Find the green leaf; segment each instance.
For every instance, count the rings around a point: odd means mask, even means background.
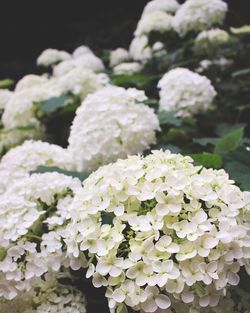
[[[158,114],[158,118],[161,126],[162,125],[172,125],[177,127],[181,126],[181,120],[175,117],[174,112],[159,111]]]
[[[198,144],[202,146],[212,145],[216,145],[217,141],[218,143],[219,138],[211,137],[205,137],[203,138],[193,138],[193,142]]]
[[[241,123],[235,124],[221,123],[216,127],[215,131],[216,135],[220,136],[221,137],[226,135],[232,132],[241,128],[245,128],[246,124]]]
[[[145,88],[151,83],[155,80],[159,78],[159,75],[155,75],[151,76],[147,75],[144,75],[140,73],[134,73],[136,74],[128,75],[116,75],[111,78],[113,84],[120,86],[124,86],[125,87],[133,85],[140,89],[144,89]]]
[[[241,35],[250,34],[250,25],[244,25],[242,26],[237,28],[231,27],[230,30],[233,34],[237,35]]]
[[[203,153],[199,154],[192,154],[190,155],[197,164],[202,165],[207,168],[210,168],[219,169],[222,167],[223,163],[222,158],[221,156],[217,154],[207,153]]]
[[[54,97],[44,101],[38,102],[37,105],[42,112],[46,113],[50,113],[54,112],[58,109],[64,107],[68,104],[72,102],[72,96],[69,94],[62,94],[62,95],[58,97]]]
[[[11,79],[2,79],[4,80],[0,80],[0,88],[7,88],[14,84],[14,81]]]
[[[89,175],[89,173],[84,172],[68,171],[55,166],[50,166],[52,167],[46,166],[38,166],[36,169],[36,170],[30,172],[30,174],[41,173],[52,172],[56,172],[69,176],[78,178],[82,181],[84,181]]]
[[[234,130],[226,135],[220,139],[218,141],[215,147],[214,152],[218,154],[222,154],[227,152],[232,151],[238,148],[242,143],[244,132],[244,127],[241,127]]]
[[[245,147],[241,147],[235,151],[225,155],[224,158],[224,166],[225,170],[229,173],[230,177],[231,178],[235,180],[235,181],[242,189],[250,191],[250,152],[246,150],[246,148]]]
[[[233,72],[231,76],[234,78],[236,77],[250,75],[250,68],[245,68],[247,69],[244,69]]]

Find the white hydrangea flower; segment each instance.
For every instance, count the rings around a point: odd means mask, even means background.
[[[62,273],[56,275],[53,273],[49,273],[45,275],[44,279],[35,284],[29,292],[22,293],[13,300],[6,300],[0,303],[0,307],[1,313],[86,313],[86,301],[84,295],[78,290],[72,286],[66,285],[61,284],[57,279],[70,276]]]
[[[87,95],[92,93],[97,90],[100,89],[109,83],[109,79],[107,75],[103,73],[94,73],[92,70],[84,69],[84,71],[80,68],[75,67],[64,75],[57,77],[57,83],[61,86],[62,90],[69,91],[75,95],[79,96],[82,101]]]
[[[64,93],[65,91],[60,84],[58,84],[56,80],[52,79],[42,84],[36,85],[32,87],[23,89],[16,91],[7,103],[2,117],[2,121],[4,126],[8,129],[25,126],[31,125],[39,127],[40,123],[35,115],[34,108],[34,102],[44,101],[53,97],[57,97]]]
[[[70,170],[72,167],[72,161],[70,156],[66,149],[64,149],[59,146],[39,141],[26,141],[21,145],[14,148],[4,155],[0,163],[0,194],[2,193],[16,181],[24,178],[29,176],[29,172],[36,170],[38,166],[54,166],[58,167],[62,169]]]
[[[116,49],[111,51],[110,56],[110,67],[114,67],[129,60],[130,58],[129,52],[126,49],[122,48],[118,48]]]
[[[74,58],[67,60],[63,61],[57,65],[53,68],[53,76],[58,77],[64,75],[70,71],[75,68],[79,68],[83,71],[86,69],[91,70],[95,72],[102,72],[104,69],[104,65],[101,59],[96,56],[92,53],[84,53],[86,54],[81,54]]]
[[[135,37],[132,41],[129,48],[129,52],[133,60],[138,61],[146,61],[152,57],[152,50],[150,46],[149,45],[148,38],[146,35],[142,35],[144,36]]]
[[[180,4],[175,0],[154,0],[149,2],[148,2],[146,6],[144,8],[142,16],[149,14],[152,12],[157,11],[164,11],[168,13],[175,13],[178,8],[179,8]]]
[[[194,51],[198,53],[202,52],[203,53],[207,53],[212,52],[219,48],[221,46],[229,42],[230,38],[229,34],[225,31],[221,29],[217,28],[206,31],[203,31],[199,33],[195,40],[194,45]]]
[[[34,87],[38,87],[38,86],[43,84],[47,82],[48,82],[48,78],[46,76],[42,76],[31,74],[24,76],[23,78],[19,80],[16,86],[15,91],[19,91],[30,88]]]
[[[160,88],[160,110],[167,111],[175,111],[177,116],[187,116],[201,112],[206,110],[213,100],[216,95],[216,92],[209,79],[205,77],[193,72],[188,69],[184,68],[176,68],[168,72],[162,77],[158,83],[158,88]]]
[[[4,110],[5,107],[7,102],[9,101],[13,94],[13,92],[7,89],[0,89],[0,110]]]
[[[74,59],[75,58],[78,58],[79,56],[91,53],[93,54],[92,50],[87,46],[83,45],[82,45],[78,47],[73,51],[72,55]]]
[[[143,104],[143,101],[147,99],[144,92],[133,88],[125,89],[121,87],[112,86],[108,86],[87,97],[76,111],[76,116],[71,127],[68,150],[72,155],[77,170],[81,171],[85,170],[89,171],[97,168],[101,165],[114,161],[121,157],[123,158],[130,154],[140,153],[144,150],[149,148],[150,144],[155,143],[155,133],[159,128],[159,122],[157,117],[151,108]]]
[[[137,27],[134,34],[139,37],[139,36],[146,35],[154,31],[157,32],[164,33],[168,31],[172,30],[172,16],[169,14],[163,11],[154,11],[145,15],[144,15],[138,23]]]
[[[53,271],[58,271],[62,265],[66,265],[66,257],[62,250],[62,244],[60,236],[58,233],[60,229],[70,218],[70,205],[75,193],[81,189],[81,182],[75,178],[54,172],[55,173],[34,174],[29,177],[17,181],[1,196],[0,223],[0,249],[1,253],[0,268],[1,273],[0,296],[6,299],[13,299],[21,290],[30,290],[34,282],[50,269]],[[57,217],[57,223],[54,222]]]
[[[169,308],[173,298],[190,305],[194,303],[204,307],[216,305],[228,286],[240,283],[238,273],[242,260],[249,258],[249,237],[250,223],[246,221],[250,215],[250,193],[241,191],[228,176],[224,170],[206,169],[192,164],[192,159],[169,151],[155,151],[146,157],[138,156],[131,156],[124,160],[101,167],[84,181],[84,188],[76,195],[72,204],[72,218],[65,231],[65,241],[68,246],[68,253],[72,253],[72,246],[75,258],[83,251],[89,261],[88,266],[87,277],[92,277],[94,286],[98,287],[103,286],[107,287],[106,295],[112,312],[118,307],[125,305],[144,312],[160,312]]]
[[[117,75],[130,75],[134,73],[142,71],[143,65],[137,62],[128,62],[126,63],[121,63],[117,65],[113,68],[114,73]]]
[[[196,70],[196,72],[201,73],[208,69],[212,66],[216,66],[222,69],[222,70],[233,64],[233,60],[222,57],[221,58],[213,60],[209,60],[207,59],[203,60],[199,63],[199,67]]]
[[[61,51],[56,49],[49,49],[51,48],[44,50],[40,55],[37,60],[37,64],[40,65],[47,67],[53,65],[54,65],[59,62],[70,59],[71,57],[71,55],[65,51]]]
[[[221,0],[187,0],[177,11],[173,19],[173,25],[174,29],[178,32],[180,36],[183,36],[189,32],[192,31],[198,32],[209,28],[215,24],[222,24],[228,8],[227,3]]]

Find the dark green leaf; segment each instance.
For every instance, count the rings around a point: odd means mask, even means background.
[[[246,68],[246,69],[239,70],[232,73],[232,77],[236,77],[250,75],[250,68]]]
[[[215,153],[220,154],[235,150],[236,149],[241,145],[243,139],[244,131],[244,127],[241,127],[234,130],[226,135],[220,139],[219,140],[216,145],[214,151]]]
[[[167,125],[165,124],[172,125],[178,127],[181,125],[181,120],[175,117],[174,113],[172,112],[160,111],[158,112],[158,116],[160,124],[161,125]]]
[[[230,177],[231,178],[243,189],[249,191],[250,191],[250,166],[236,160],[235,161],[231,161],[226,163],[224,166],[225,170],[229,173]]]
[[[7,88],[14,84],[14,81],[11,79],[2,79],[4,80],[0,80],[0,88]]]
[[[196,164],[202,165],[207,168],[221,169],[223,163],[222,158],[221,156],[217,154],[207,153],[202,153],[200,154],[192,154],[190,155],[194,160]]]
[[[209,137],[206,137],[202,138],[195,138],[194,137],[193,142],[198,144],[202,146],[212,145],[216,145],[217,141],[218,143],[219,138]]]
[[[82,181],[84,181],[89,175],[89,173],[83,172],[69,171],[59,168],[55,166],[51,167],[47,166],[38,166],[36,170],[30,172],[30,174],[40,173],[53,172],[57,172],[68,176],[80,178],[79,179]]]
[[[236,130],[243,128],[245,128],[246,125],[242,123],[236,124],[221,123],[216,127],[215,131],[216,135],[221,136],[219,137],[225,136],[230,133]]]
[[[72,96],[69,94],[64,94],[58,97],[54,97],[44,101],[42,101],[38,103],[37,104],[39,108],[42,112],[49,113],[55,112],[58,109],[64,107],[72,101]]]

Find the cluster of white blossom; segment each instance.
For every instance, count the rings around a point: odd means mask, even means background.
[[[250,193],[241,191],[228,176],[224,170],[206,169],[192,164],[192,158],[174,154],[167,151],[155,151],[146,157],[133,156],[102,167],[88,177],[84,183],[84,188],[77,193],[72,203],[72,216],[63,233],[69,254],[78,257],[83,251],[89,260],[88,265],[87,277],[92,277],[95,287],[105,286],[111,312],[120,311],[125,305],[144,312],[155,312],[158,308],[163,310],[171,308],[171,297],[190,306],[198,303],[200,307],[216,306],[228,287],[239,283],[238,271],[250,254],[249,239],[249,222],[250,204]]]
[[[104,65],[101,59],[96,56],[88,47],[84,46],[79,46],[73,53],[70,59],[65,60],[54,66],[53,71],[53,75],[57,77],[65,74],[71,70],[75,68],[81,68],[82,70],[83,71],[87,69],[91,70],[94,72],[102,72],[104,69]]]
[[[221,58],[213,60],[209,60],[207,59],[203,60],[199,63],[199,67],[195,70],[199,73],[201,73],[207,70],[212,66],[214,66],[218,67],[223,70],[229,66],[231,66],[233,64],[233,60],[231,59],[229,59],[222,57]]]
[[[70,205],[75,194],[81,188],[81,182],[77,179],[57,173],[45,173],[43,174],[34,174],[27,178],[14,182],[0,198],[1,203],[0,218],[0,250],[1,254],[0,263],[0,274],[1,278],[0,291],[0,297],[10,300],[16,297],[20,291],[28,291],[32,288],[33,284],[40,281],[42,275],[51,270],[57,273],[63,264],[65,267],[70,266],[76,269],[83,265],[81,261],[74,262],[74,256],[69,262],[62,250],[62,243],[59,233],[64,223],[68,221],[70,217]]]
[[[143,16],[142,17],[138,23],[137,27],[134,34],[137,36],[147,35],[154,31],[156,32],[163,33],[167,32],[171,30],[172,30],[172,15],[169,14],[163,11],[154,11],[152,12],[147,14]]]
[[[142,16],[144,16],[151,13],[152,12],[157,11],[161,11],[172,14],[176,12],[180,5],[176,0],[154,0],[149,2],[148,2],[143,11]]]
[[[152,49],[149,45],[148,38],[146,35],[141,35],[143,36],[136,37],[132,40],[130,45],[129,48],[129,52],[133,60],[138,61],[146,61],[152,57]]]
[[[112,68],[120,64],[130,60],[130,56],[129,53],[126,49],[122,48],[118,48],[112,51],[111,50],[110,57],[110,67]]]
[[[12,96],[13,92],[12,92],[7,89],[0,89],[0,111],[3,111],[5,107],[7,102],[9,101]]]
[[[160,110],[165,111],[171,111],[175,112],[176,116],[189,116],[206,110],[213,100],[216,95],[216,92],[209,79],[206,77],[193,72],[188,69],[184,68],[176,68],[168,72],[162,77],[158,83],[158,88],[160,88]]]
[[[195,40],[194,45],[194,51],[197,53],[208,53],[216,51],[218,48],[224,45],[229,42],[230,38],[229,34],[225,31],[221,29],[217,28],[206,31],[203,31],[199,33]]]
[[[128,62],[124,63],[121,63],[115,66],[113,69],[114,74],[119,75],[130,75],[141,71],[143,67],[143,65],[141,63],[137,62]]]
[[[225,1],[219,0],[187,0],[177,11],[173,19],[173,25],[174,29],[178,32],[180,36],[185,36],[188,32],[193,31],[198,32],[209,28],[213,25],[218,24],[222,24],[224,18],[227,11],[227,5]]]
[[[69,170],[72,168],[72,162],[71,157],[67,150],[62,148],[59,146],[40,141],[27,141],[22,144],[14,148],[13,148],[4,155],[0,162],[0,177],[2,177],[0,184],[0,194],[1,194],[18,180],[29,177],[29,172],[36,170],[40,166],[53,166],[58,167],[62,169]]]
[[[26,139],[42,139],[44,134],[44,127],[39,118],[39,108],[36,104],[50,99],[58,97],[64,94],[71,94],[72,96],[65,105],[75,100],[74,95],[81,101],[89,94],[99,89],[108,84],[109,80],[108,76],[103,73],[96,73],[90,69],[78,67],[72,68],[64,74],[57,77],[50,77],[34,75],[28,75],[22,78],[17,84],[14,93],[7,90],[0,91],[0,103],[3,110],[2,121],[4,128],[1,132],[0,136],[1,138],[1,152],[4,148],[8,149],[13,146],[22,142]]]
[[[144,92],[133,88],[125,89],[121,87],[112,86],[108,86],[87,97],[76,111],[76,116],[71,127],[68,150],[72,155],[74,165],[78,171],[89,171],[97,168],[101,165],[117,160],[119,158],[123,158],[130,154],[140,153],[149,148],[150,144],[155,143],[155,134],[159,127],[159,122],[157,117],[152,109],[142,103],[147,99]]]
[[[71,58],[71,55],[65,51],[54,49],[49,48],[49,49],[44,50],[39,56],[37,60],[37,64],[40,65],[47,67],[53,65],[54,65],[65,60],[67,60]]]
[[[84,295],[75,288],[71,286],[61,284],[58,279],[64,278],[65,274],[61,273],[56,275],[53,273],[49,273],[45,275],[44,279],[40,280],[39,283],[35,284],[29,292],[22,293],[13,300],[7,300],[0,302],[0,309],[1,313],[86,313],[86,301]]]

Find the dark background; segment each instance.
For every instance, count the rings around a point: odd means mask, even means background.
[[[127,48],[132,36],[144,6],[149,0],[58,0],[0,0],[0,79],[7,77],[17,79],[28,73],[35,73],[37,70],[35,63],[37,57],[41,51],[47,48],[53,48],[64,49],[70,52],[76,47],[82,44],[88,45],[98,53],[101,49],[110,49],[122,46]],[[250,0],[227,0],[229,7],[229,11],[226,23],[231,26],[239,26],[243,24],[250,24]]]

